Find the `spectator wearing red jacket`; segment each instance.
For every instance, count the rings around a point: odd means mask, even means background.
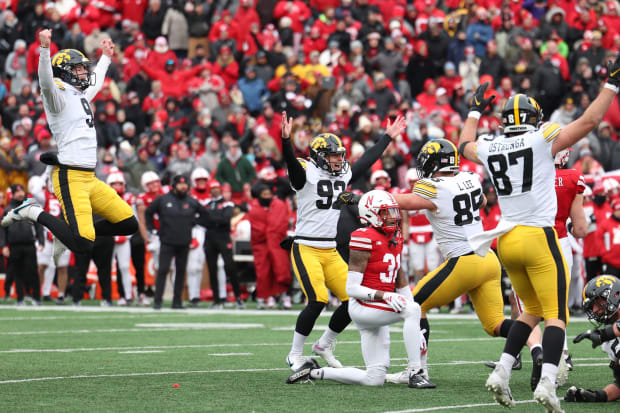
[[[189,85],[189,81],[204,69],[204,65],[199,65],[187,70],[177,70],[174,64],[174,62],[171,58],[165,65],[165,70],[156,69],[146,64],[142,64],[141,67],[150,78],[161,82],[163,94],[167,97],[172,97],[178,99],[182,98],[187,93]]]
[[[85,35],[89,35],[93,29],[95,25],[99,25],[100,13],[98,8],[88,0],[79,0],[77,4],[73,7],[65,17],[65,22],[70,28],[75,23],[79,24],[82,31]]]
[[[286,293],[291,283],[291,272],[288,252],[280,247],[280,242],[286,237],[289,226],[288,219],[282,219],[288,216],[288,207],[286,203],[274,196],[270,188],[266,185],[261,184],[254,190],[259,196],[252,201],[248,216],[251,226],[251,244],[256,274],[256,293],[259,309],[264,307],[265,301],[272,297],[281,297],[281,306],[290,308],[290,298],[286,298]]]
[[[115,15],[120,11],[121,7],[120,0],[96,0],[91,2],[92,5],[98,9],[100,16],[98,20],[99,26],[103,29],[113,27],[115,24]]]
[[[611,274],[617,277],[620,277],[620,236],[617,234],[620,234],[620,198],[617,198],[611,203],[612,215],[600,224],[600,230],[603,238],[604,250],[602,257],[602,261],[604,266],[603,272],[606,274]]]
[[[328,39],[329,35],[335,32],[336,28],[335,11],[333,7],[328,7],[324,13],[320,14],[318,19],[315,22],[313,26],[317,28],[321,34],[321,38]]]
[[[290,18],[292,22],[291,29],[296,33],[303,33],[304,29],[304,24],[311,16],[311,12],[307,5],[303,1],[297,0],[286,0],[282,1],[279,1],[273,11],[273,17],[278,20],[285,16]]]
[[[148,6],[148,0],[121,0],[122,20],[129,20],[136,23],[141,26],[143,22],[146,11]]]
[[[321,52],[325,50],[327,46],[326,38],[322,37],[320,31],[318,27],[313,26],[310,31],[309,36],[304,38],[303,43],[303,51],[305,56],[309,56],[312,51],[317,51]]]
[[[28,74],[32,79],[37,77],[39,61],[40,48],[39,33],[42,29],[38,29],[36,33],[35,40],[28,48],[27,52],[26,69]],[[53,41],[50,45],[50,55],[54,57],[54,54],[58,52],[59,48]]]
[[[611,216],[612,212],[604,187],[601,181],[597,181],[594,185],[592,192],[592,201],[584,203],[584,210],[586,217],[590,217],[590,221],[596,223],[597,229],[587,234],[584,240],[584,245],[583,256],[585,260],[586,277],[588,281],[602,273],[602,255],[605,250],[603,240],[601,228],[603,223]]]
[[[548,40],[546,44],[547,48],[542,57],[543,59],[548,58],[552,63],[555,67],[559,68],[562,78],[566,81],[570,81],[570,75],[568,63],[565,57],[560,54],[558,50],[558,44],[553,40]]]
[[[227,88],[229,89],[236,84],[239,78],[239,67],[232,54],[231,49],[227,46],[222,46],[220,49],[220,53],[216,61],[213,65],[213,73],[221,76],[224,81]]]
[[[175,67],[177,64],[177,58],[174,52],[168,48],[168,42],[166,38],[160,35],[155,41],[155,43],[153,51],[149,53],[145,62],[146,65],[153,69],[160,70],[164,70],[166,65],[169,60],[173,60]]]
[[[572,28],[578,30],[582,32],[586,30],[592,30],[597,26],[596,19],[596,14],[593,7],[588,7],[584,8],[579,4],[589,4],[586,2],[574,2],[574,7],[568,16],[567,20],[567,24]]]
[[[427,78],[424,83],[424,91],[416,97],[417,102],[427,111],[425,112],[430,114],[436,108],[436,103],[437,99],[436,96],[437,86],[435,82],[432,78]]]
[[[260,28],[260,20],[258,14],[253,6],[253,0],[241,0],[240,5],[234,17],[234,21],[238,24],[239,28],[239,39],[243,39],[250,33],[250,29],[253,24],[257,24]],[[241,50],[241,47],[238,48]]]
[[[228,33],[228,38],[234,39],[236,42],[240,35],[240,27],[238,22],[234,21],[231,14],[229,10],[223,10],[221,14],[220,19],[213,24],[209,33],[208,38],[211,43],[215,42],[221,38],[221,32],[224,31]]]
[[[444,75],[439,77],[438,86],[445,89],[449,97],[453,96],[454,91],[456,86],[457,85],[462,83],[462,79],[456,72],[456,67],[454,63],[449,61],[444,64]]]

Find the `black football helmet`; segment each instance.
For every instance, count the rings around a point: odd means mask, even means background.
[[[346,160],[346,149],[338,136],[330,133],[322,133],[313,138],[310,144],[310,157],[313,163],[318,167],[326,171],[335,176],[342,175],[347,172],[349,166]],[[340,169],[334,169],[332,163],[327,160],[327,155],[340,155],[341,159],[336,163],[340,164]]]
[[[586,314],[590,320],[602,324],[608,324],[614,321],[614,317],[618,311],[620,304],[620,280],[614,276],[610,275],[601,275],[594,278],[587,283],[583,292],[583,307]],[[599,310],[595,312],[594,307],[595,302]]]
[[[89,86],[94,85],[95,75],[90,70],[91,62],[81,51],[74,49],[62,49],[53,56],[51,61],[52,63],[53,75],[65,82],[81,90],[85,90]],[[75,74],[74,74],[72,69],[78,65],[82,65],[86,71],[86,79],[81,79]]]
[[[426,143],[421,149],[417,156],[417,169],[419,178],[431,178],[435,172],[458,172],[459,168],[459,157],[457,148],[453,143],[445,139],[435,139]]]
[[[538,129],[542,122],[543,114],[542,109],[536,100],[523,94],[516,94],[508,99],[502,109],[502,121],[504,134],[513,133],[522,133]]]

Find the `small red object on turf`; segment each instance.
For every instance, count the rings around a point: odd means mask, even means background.
[[[172,386],[175,388],[179,388],[180,387],[178,383],[176,383]]]

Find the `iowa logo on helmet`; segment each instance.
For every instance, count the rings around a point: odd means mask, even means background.
[[[613,285],[616,280],[614,277],[608,276],[604,275],[606,276],[600,276],[596,281],[596,286],[599,287],[600,287],[605,284],[606,285]]]
[[[434,154],[440,151],[441,150],[441,146],[439,143],[435,142],[429,142],[425,147],[426,152],[430,154]]]
[[[54,57],[52,63],[54,66],[58,66],[63,64],[63,63],[71,61],[71,57],[68,53],[64,52],[58,52]]]

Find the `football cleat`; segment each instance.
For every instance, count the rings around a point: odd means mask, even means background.
[[[105,299],[101,301],[100,306],[103,307],[112,307],[113,305],[111,301]]]
[[[568,379],[569,371],[570,371],[567,363],[563,356],[562,356],[559,363],[558,367],[558,371],[556,379],[557,387],[562,386],[566,383]]]
[[[58,263],[60,258],[67,249],[67,247],[59,240],[55,237],[53,237],[53,260],[56,266],[58,266]]]
[[[28,198],[22,202],[22,204],[14,208],[10,211],[2,218],[1,225],[2,227],[6,227],[10,225],[15,222],[27,219],[33,222],[36,222],[38,217],[43,210],[36,202],[33,198]]]
[[[424,377],[422,369],[417,371],[411,374],[408,379],[408,387],[410,388],[423,389],[436,388],[436,385],[428,380],[428,379]]]
[[[284,295],[281,295],[279,301],[279,305],[281,309],[288,310],[292,309],[292,301],[290,296],[286,294],[282,294]]]
[[[139,296],[138,303],[143,306],[148,306],[150,305],[150,301],[143,292]]]
[[[565,361],[568,368],[568,371],[573,371],[573,364],[571,354],[569,354],[565,357]]]
[[[546,408],[548,413],[564,413],[564,411],[561,407],[560,402],[556,395],[555,391],[556,387],[554,383],[547,377],[540,378],[540,380],[534,392],[534,399],[540,404]]]
[[[298,382],[310,382],[310,372],[315,369],[320,368],[316,360],[310,358],[298,369],[296,370],[287,378],[286,383],[291,384]]]
[[[236,308],[239,309],[245,309],[245,303],[239,298],[237,298],[236,301]]]
[[[337,368],[341,368],[344,366],[334,357],[334,352],[336,341],[333,341],[330,346],[324,347],[319,346],[319,340],[313,344],[312,349],[313,353],[321,357],[330,367]]]
[[[302,355],[294,356],[288,355],[286,359],[286,361],[291,370],[295,371],[299,369],[307,362],[311,360],[315,363],[316,363],[318,369],[318,363],[314,358],[308,357]]]
[[[533,362],[533,366],[532,370],[530,384],[532,392],[536,389],[538,384],[540,380],[542,370],[543,358],[542,351]]]
[[[127,304],[127,300],[124,298],[122,297],[117,300],[117,305],[120,306],[126,306]]]
[[[521,354],[519,353],[514,363],[513,362],[512,370],[521,370],[522,368],[522,361]],[[488,367],[494,369],[497,363],[488,361],[488,362],[483,363]]]
[[[495,399],[502,406],[510,408],[515,407],[516,404],[510,390],[509,383],[510,376],[506,369],[500,364],[498,363],[490,375],[485,384],[487,389],[492,392]]]
[[[409,382],[410,372],[411,371],[405,370],[398,373],[388,374],[386,374],[385,379],[386,382],[397,384],[408,384]]]

